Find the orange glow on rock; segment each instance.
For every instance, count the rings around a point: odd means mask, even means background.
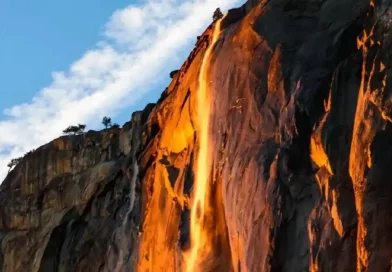
[[[191,247],[189,251],[186,255],[186,272],[196,272],[201,271],[199,264],[200,260],[212,250],[212,246],[209,238],[210,234],[208,229],[205,228],[205,219],[211,206],[208,200],[208,193],[211,164],[211,153],[209,141],[209,129],[210,107],[210,102],[208,90],[208,73],[212,49],[218,38],[220,33],[220,25],[221,19],[215,25],[212,38],[203,58],[198,79],[198,95],[197,99],[198,119],[198,130],[199,147],[197,159],[196,174],[193,190],[193,198],[191,210],[191,214],[190,237]]]

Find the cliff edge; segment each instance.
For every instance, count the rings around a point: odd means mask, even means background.
[[[198,121],[197,96],[200,70],[207,48],[211,47],[207,80],[210,105],[209,139],[211,167],[207,198],[212,205],[204,225],[211,235],[208,250],[203,257],[202,271],[390,271],[392,267],[392,223],[390,171],[392,160],[392,65],[391,58],[391,0],[249,0],[241,8],[230,10],[219,24],[213,22],[198,39],[195,47],[158,102],[132,115],[132,120],[121,128],[59,138],[41,147],[23,159],[0,186],[0,271],[184,271],[186,255],[190,248],[190,212],[198,155],[200,125]],[[215,43],[211,44],[214,28],[220,25],[220,33]]]

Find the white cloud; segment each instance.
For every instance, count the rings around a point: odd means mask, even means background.
[[[70,65],[69,71],[57,72],[52,73],[52,83],[47,87],[39,91],[31,102],[13,106],[12,108],[4,110],[5,120],[0,122],[0,158],[0,182],[4,178],[7,172],[7,164],[10,160],[61,135],[62,130],[70,124],[79,123],[93,124],[104,115],[112,113],[134,104],[144,95],[151,90],[160,79],[168,76],[169,71],[167,66],[180,65],[179,55],[183,52],[184,48],[189,49],[195,41],[196,36],[200,34],[211,20],[214,9],[219,6],[222,10],[226,10],[245,1],[241,0],[144,0],[138,5],[131,5],[121,10],[115,11],[106,25],[102,40],[98,42],[96,48],[88,51],[81,58]]]

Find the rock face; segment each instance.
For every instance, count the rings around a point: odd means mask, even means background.
[[[390,166],[392,162],[392,75],[390,54],[392,38],[390,0],[250,0],[240,8],[231,10],[221,23],[221,34],[213,48],[209,66],[208,80],[211,100],[210,141],[213,162],[208,196],[213,204],[212,214],[205,226],[212,233],[210,257],[201,271],[390,271],[392,267],[392,187]],[[141,112],[134,113],[131,121],[122,128],[59,138],[28,155],[7,177],[0,187],[0,235],[1,245],[0,266],[3,271],[184,271],[189,242],[189,221],[198,145],[197,98],[199,69],[205,52],[210,43],[213,24],[199,38],[194,49],[156,105],[149,105]]]

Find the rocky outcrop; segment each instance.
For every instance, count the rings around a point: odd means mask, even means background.
[[[174,71],[170,72],[170,77],[172,80],[175,76],[179,71],[180,70],[172,70]]]
[[[100,132],[90,131],[84,135],[61,137],[29,154],[8,176],[1,186],[1,217],[0,221],[1,239],[1,257],[2,271],[97,271],[101,268],[113,269],[115,265],[112,256],[132,254],[130,250],[123,252],[123,248],[131,248],[136,241],[138,220],[141,218],[139,201],[135,200],[139,187],[137,176],[136,149],[143,144],[141,129],[141,124],[145,122],[151,107],[147,107],[144,112],[134,113],[132,121],[124,125],[123,130],[111,129]],[[127,236],[128,240],[121,240],[122,245],[116,245],[119,241],[114,238],[120,235]]]
[[[390,271],[392,256],[392,236],[389,232],[392,226],[390,171],[392,138],[391,115],[391,16],[389,0],[249,0],[240,8],[231,10],[221,23],[221,34],[212,49],[208,77],[211,102],[210,139],[212,158],[211,180],[207,196],[212,204],[212,212],[205,225],[212,234],[209,256],[202,271]],[[133,114],[132,120],[121,128],[59,138],[28,155],[7,177],[0,187],[0,213],[1,271],[183,271],[189,246],[189,221],[198,145],[197,90],[200,67],[206,48],[210,46],[213,24],[197,40],[196,46],[156,105],[149,105],[145,110]]]

